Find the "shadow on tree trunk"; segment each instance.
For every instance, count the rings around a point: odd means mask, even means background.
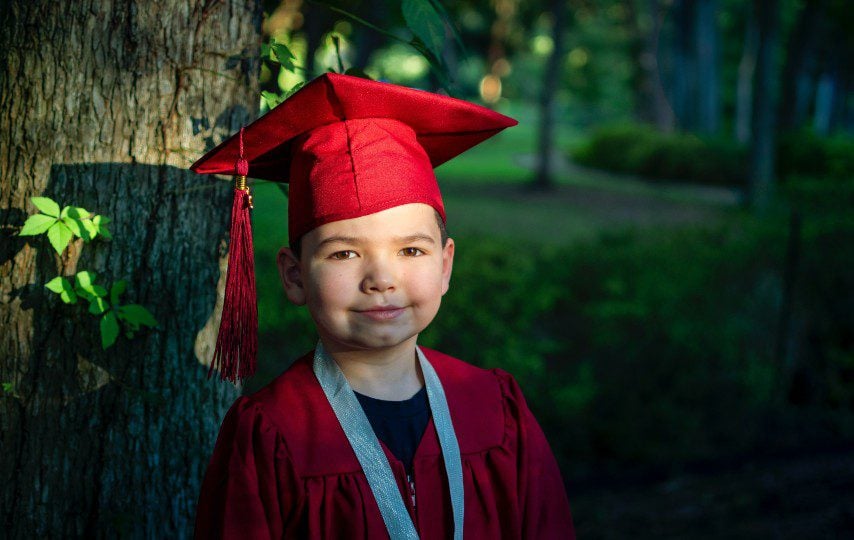
[[[144,304],[160,322],[158,328],[141,331],[132,341],[120,334],[114,347],[101,350],[98,317],[88,313],[88,302],[67,305],[42,285],[57,275],[58,261],[45,236],[17,237],[4,230],[2,264],[23,254],[35,252],[35,282],[10,291],[8,301],[20,300],[20,314],[33,316],[33,339],[18,337],[18,360],[10,359],[17,373],[4,372],[4,382],[14,381],[13,391],[2,394],[2,434],[3,526],[9,538],[36,536],[109,536],[180,537],[190,534],[198,490],[222,415],[238,393],[233,386],[206,379],[208,357],[197,358],[197,342],[216,325],[213,315],[229,212],[230,183],[211,181],[178,167],[117,163],[53,165],[44,194],[62,205],[76,205],[111,218],[113,240],[73,241],[68,250],[82,251],[76,265],[67,266],[67,272],[90,270],[98,273],[98,282],[106,285],[122,278],[129,282],[124,302]],[[27,216],[18,209],[5,210],[4,221],[12,226],[22,224]]]

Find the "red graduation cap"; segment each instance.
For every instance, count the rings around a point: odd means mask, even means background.
[[[445,220],[444,208],[433,168],[518,122],[489,109],[458,99],[358,77],[329,73],[316,78],[271,111],[200,158],[190,169],[200,174],[236,174],[226,295],[211,371],[218,364],[222,379],[244,378],[254,373],[257,344],[257,315],[251,233],[248,214],[251,203],[244,177],[290,183],[288,209],[290,243],[323,223],[364,216],[396,206],[420,202],[434,207]]]

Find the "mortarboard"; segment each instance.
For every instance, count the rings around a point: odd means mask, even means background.
[[[442,95],[346,75],[327,73],[310,82],[274,109],[210,151],[190,167],[199,174],[236,174],[225,300],[211,371],[218,366],[222,380],[248,377],[254,373],[257,344],[257,312],[249,209],[252,204],[245,177],[289,183],[288,220],[291,244],[307,232],[325,223],[364,216],[400,205],[420,202],[434,207],[445,220],[445,207],[432,169],[517,122],[485,107]]]

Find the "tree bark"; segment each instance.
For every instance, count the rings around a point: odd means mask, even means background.
[[[738,142],[746,145],[750,141],[752,125],[753,85],[759,42],[759,29],[754,7],[747,4],[745,22],[745,35],[741,58],[739,64],[736,91],[735,124],[735,135]]]
[[[810,64],[814,63],[813,57],[816,53],[816,46],[822,24],[824,0],[807,0],[799,13],[786,47],[785,63],[781,79],[781,97],[778,116],[780,129],[793,129],[801,126],[808,114],[812,85],[812,75],[809,71]]]
[[[718,4],[716,0],[697,0],[695,8],[696,12],[695,35],[697,74],[697,131],[708,134],[714,134],[718,132],[721,113],[719,69],[719,54],[717,18]]]
[[[637,116],[643,121],[653,123],[661,132],[673,132],[675,125],[674,115],[662,84],[659,57],[659,52],[665,8],[661,5],[660,0],[646,0],[628,6],[634,6],[635,23],[638,35],[637,68],[638,66],[637,89],[638,101]]]
[[[215,309],[222,280],[224,242],[231,202],[230,185],[193,175],[185,169],[196,158],[253,117],[257,106],[257,53],[261,12],[256,2],[181,0],[140,3],[126,0],[70,2],[11,1],[0,6],[0,50],[4,51],[0,81],[0,379],[8,387],[0,399],[0,481],[3,485],[1,526],[7,537],[186,537],[191,531],[199,485],[224,411],[238,393],[234,387],[205,379],[218,318]],[[121,335],[112,349],[101,350],[97,318],[87,313],[85,305],[64,305],[43,284],[59,273],[69,275],[84,269],[97,271],[104,283],[127,279],[126,301],[143,304],[153,312],[160,325],[130,340]],[[29,197],[42,195],[110,217],[113,241],[74,242],[59,259],[44,237],[16,236],[27,216],[35,212]]]
[[[553,48],[547,62],[545,69],[539,104],[540,116],[538,140],[538,157],[536,175],[534,182],[534,188],[540,190],[548,190],[554,187],[553,170],[554,166],[553,161],[555,130],[555,122],[557,114],[555,110],[555,99],[561,76],[561,66],[564,56],[564,26],[566,22],[566,0],[551,0],[549,4],[553,19]]]
[[[673,5],[674,40],[673,53],[671,101],[679,128],[684,131],[690,131],[696,128],[696,97],[697,93],[696,60],[695,49],[693,42],[696,30],[695,2],[687,0],[676,0]]]
[[[759,32],[759,44],[753,102],[753,119],[749,182],[749,199],[753,207],[760,212],[765,210],[770,203],[773,196],[775,176],[775,144],[777,80],[777,57],[780,40],[780,11],[779,0],[755,0]]]

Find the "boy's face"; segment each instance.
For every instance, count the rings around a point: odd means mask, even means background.
[[[403,205],[362,217],[329,223],[318,227],[303,236],[301,256],[298,260],[288,248],[281,249],[277,262],[288,299],[298,305],[307,305],[325,345],[330,351],[381,349],[393,347],[412,341],[434,318],[439,308],[442,296],[447,291],[451,274],[454,250],[453,240],[449,239],[443,248],[434,209],[427,204]]]

